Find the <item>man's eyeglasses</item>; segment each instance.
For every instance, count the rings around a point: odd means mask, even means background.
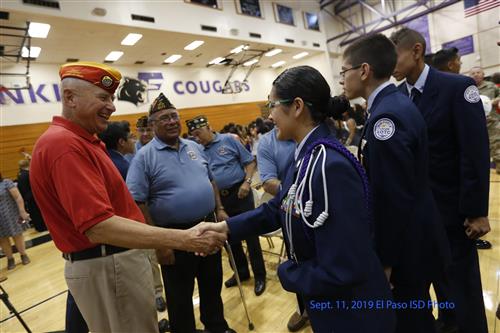
[[[173,121],[177,121],[179,120],[179,116],[177,113],[173,113],[171,114],[166,114],[161,116],[154,120],[152,121],[165,122]]]
[[[339,73],[339,74],[341,77],[345,77],[345,75],[348,71],[357,69],[361,67],[363,65],[361,64],[354,66],[350,68],[344,70]]]

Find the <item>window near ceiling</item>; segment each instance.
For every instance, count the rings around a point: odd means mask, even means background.
[[[305,28],[311,30],[320,31],[319,24],[319,17],[317,13],[303,12],[304,14],[304,18]]]
[[[236,8],[238,13],[241,14],[254,17],[260,18],[264,18],[264,17],[260,4],[259,0],[235,0],[236,4]]]
[[[203,6],[215,9],[222,9],[222,0],[184,0],[185,2]]]
[[[275,3],[273,3],[273,5],[276,22],[280,23],[295,26],[293,9],[290,7]]]

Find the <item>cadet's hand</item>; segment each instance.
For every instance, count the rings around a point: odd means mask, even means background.
[[[479,217],[475,218],[467,218],[463,225],[466,227],[465,234],[471,239],[476,239],[481,237],[487,234],[491,230],[490,227],[489,221],[487,217]]]
[[[156,252],[157,259],[159,264],[166,265],[171,265],[175,264],[175,255],[173,250],[168,248],[164,248],[166,249],[157,249]]]
[[[250,185],[248,182],[244,181],[240,187],[237,195],[239,199],[243,199],[244,198],[249,194],[251,190]]]
[[[224,221],[228,219],[229,217],[227,213],[226,213],[224,209],[217,209],[216,213],[217,221]]]
[[[385,267],[384,270],[384,272],[389,283],[391,290],[395,288],[394,287],[390,281],[392,273],[392,267]]]
[[[184,250],[192,252],[212,254],[217,252],[224,244],[226,240],[226,235],[212,231],[202,231],[198,230],[199,224],[191,229],[185,230],[184,245]]]

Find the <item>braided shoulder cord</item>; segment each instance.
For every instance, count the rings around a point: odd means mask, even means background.
[[[307,147],[306,153],[299,174],[299,183],[305,175],[306,167],[308,164],[315,151],[320,145],[324,145],[335,150],[348,159],[350,163],[354,166],[357,172],[361,179],[364,191],[365,202],[365,206],[367,210],[368,214],[369,223],[372,224],[372,201],[371,194],[368,177],[364,169],[360,163],[350,151],[346,148],[339,142],[331,138],[325,137],[317,140]]]

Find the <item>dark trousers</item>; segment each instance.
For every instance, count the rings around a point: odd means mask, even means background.
[[[422,309],[402,309],[396,310],[397,322],[395,333],[432,333],[436,332],[435,328],[434,319],[432,312],[432,306],[428,307],[430,298],[429,291],[430,283],[425,283],[410,285],[405,285],[394,283],[393,296],[395,302],[400,302],[403,304],[410,304],[411,301],[424,301],[425,305]]]
[[[460,333],[488,333],[483,297],[477,248],[474,241],[467,238],[462,227],[456,228],[447,228],[448,239],[452,253],[452,264],[449,270],[448,279],[435,282],[435,287],[438,300],[442,302],[446,301],[454,303],[456,309],[441,311],[439,313],[440,319],[447,325],[457,325]]]
[[[206,329],[212,333],[221,333],[228,329],[228,324],[224,318],[223,305],[221,296],[222,280],[222,271],[221,252],[205,257],[196,256],[192,253],[175,250],[175,263],[172,265],[161,265],[163,279],[166,296],[167,307],[172,333],[195,333],[195,320],[192,299],[194,287],[194,279],[197,279],[199,292],[200,306],[200,319]]]
[[[221,200],[226,212],[230,216],[234,216],[253,209],[255,208],[253,194],[251,191],[245,198],[239,199],[237,195],[241,183],[239,183],[226,190],[221,190]],[[251,236],[245,239],[247,246],[250,259],[250,263],[256,280],[264,280],[266,276],[266,271],[260,243],[259,236]],[[249,277],[248,261],[244,252],[241,241],[230,241],[230,244],[240,278],[244,279]]]
[[[81,313],[78,308],[74,299],[69,290],[68,290],[66,306],[66,312],[65,333],[88,333],[89,331],[88,327]]]

